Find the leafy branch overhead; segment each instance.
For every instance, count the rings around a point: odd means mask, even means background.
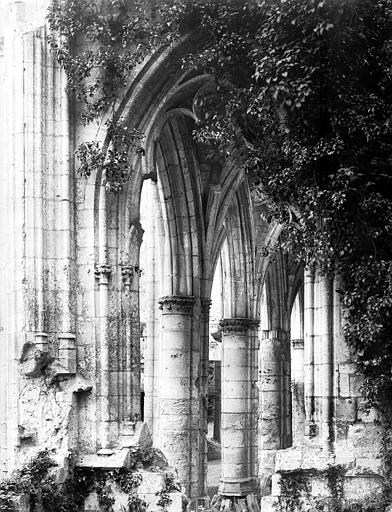
[[[342,300],[345,313],[345,334],[364,376],[363,393],[369,405],[376,405],[392,422],[392,413],[389,400],[392,390],[392,71],[392,1],[356,0],[345,2],[334,0],[286,0],[233,2],[198,0],[190,7],[207,42],[202,50],[188,58],[186,64],[195,66],[214,77],[216,95],[199,99],[195,137],[222,154],[233,153],[248,171],[255,199],[269,202],[271,218],[285,226],[281,241],[282,248],[310,267],[316,265],[327,273],[339,273],[343,280]]]
[[[49,42],[60,64],[65,69],[68,79],[67,89],[77,101],[80,109],[80,117],[83,124],[104,122],[108,133],[109,149],[97,140],[83,142],[76,151],[79,163],[79,172],[86,177],[96,170],[103,171],[107,190],[111,192],[119,192],[130,173],[129,153],[143,154],[143,133],[136,129],[129,130],[123,126],[123,119],[116,119],[116,108],[135,67],[141,64],[147,55],[170,43],[171,36],[150,21],[145,12],[144,2],[136,0],[130,4],[124,0],[112,0],[104,2],[89,0],[81,2],[77,0],[67,0],[63,2],[53,3],[49,10],[48,20],[51,31]]]
[[[392,419],[391,407],[385,399],[392,393],[392,85],[392,0],[230,0],[170,0],[150,9],[141,1],[112,0],[101,3],[68,1],[50,10],[49,20],[54,36],[51,43],[69,78],[69,89],[80,103],[83,123],[105,118],[111,141],[108,152],[96,141],[84,143],[77,151],[81,172],[86,175],[98,168],[105,169],[108,189],[118,191],[130,173],[128,152],[142,152],[142,133],[135,131],[125,134],[121,121],[115,118],[115,109],[135,69],[146,56],[171,44],[183,33],[197,30],[203,35],[204,46],[182,62],[184,67],[193,67],[212,76],[214,91],[198,98],[195,107],[198,116],[194,136],[223,156],[232,153],[248,173],[255,199],[269,202],[271,219],[286,226],[280,242],[282,247],[310,267],[317,265],[325,272],[341,274],[344,284],[342,298],[346,316],[346,338],[353,349],[365,378],[363,391],[370,404],[375,405]]]

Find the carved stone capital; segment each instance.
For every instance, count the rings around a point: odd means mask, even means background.
[[[98,280],[100,285],[101,284],[108,284],[109,280],[109,277],[112,271],[111,266],[107,264],[97,264],[95,268],[95,276]]]
[[[211,303],[212,303],[211,299],[206,298],[202,298],[201,301],[201,310],[202,314],[206,315],[209,314],[210,309],[211,307]]]
[[[299,350],[304,349],[304,339],[300,338],[301,339],[292,339],[291,342],[292,348],[295,350]]]
[[[142,271],[138,266],[128,265],[122,265],[121,270],[121,272],[123,280],[125,286],[130,286],[132,285],[135,278],[139,279],[141,275]]]
[[[158,301],[159,305],[159,309],[161,309],[164,314],[176,313],[183,314],[191,314],[195,301],[195,297],[191,296],[177,296],[171,295],[162,297]]]
[[[139,266],[135,266],[133,267],[134,269],[134,276],[138,277],[139,278],[140,278],[143,272],[143,268],[142,270]]]
[[[263,335],[262,334],[262,339],[271,339],[283,341],[287,340],[288,336],[288,332],[284,330],[280,329],[274,329],[272,330],[264,330],[262,331]]]
[[[258,320],[247,318],[232,318],[228,319],[223,319],[219,322],[219,326],[221,327],[223,334],[240,333],[246,333],[250,329],[255,329],[259,326],[260,322]]]
[[[314,281],[315,277],[315,268],[313,267],[305,267],[304,272],[306,280],[310,281]]]

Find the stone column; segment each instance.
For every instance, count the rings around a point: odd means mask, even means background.
[[[333,351],[332,290],[332,280],[327,277],[316,273],[317,309],[317,347],[317,359],[315,362],[315,371],[318,376],[315,389],[316,407],[318,412],[321,440],[326,449],[330,449],[332,440],[333,383],[332,377],[333,373],[333,362],[332,355]]]
[[[221,361],[215,361],[215,400],[214,423],[214,428],[213,435],[215,440],[220,443],[221,441],[221,389],[222,385],[221,378],[222,380],[221,373]]]
[[[141,335],[140,328],[140,318],[139,314],[140,304],[139,287],[141,272],[140,267],[136,266],[133,269],[132,280],[130,290],[130,315],[132,324],[131,335],[128,357],[131,374],[131,388],[130,392],[131,400],[132,414],[134,419],[140,419],[141,409],[141,376],[140,372],[141,364],[141,354],[140,339]]]
[[[248,318],[223,319],[220,324],[222,328],[222,452],[222,470],[219,494],[225,496],[245,496],[258,491],[257,462],[257,360],[256,356],[257,344],[256,330],[259,322]]]
[[[200,358],[200,419],[201,427],[200,448],[199,476],[200,476],[199,498],[201,499],[207,496],[207,455],[208,449],[206,440],[208,432],[208,407],[207,403],[208,387],[209,359],[209,319],[211,303],[211,299],[202,299],[201,306],[201,315],[200,319],[201,323]]]
[[[308,269],[305,271],[304,294],[304,384],[305,406],[305,436],[309,438],[313,437],[316,433],[316,428],[314,414],[315,410],[314,397],[314,381],[315,377],[314,372],[314,272]]]
[[[146,318],[144,319],[146,323],[146,341],[144,357],[144,420],[147,424],[152,436],[153,434],[154,406],[154,366],[156,363],[157,356],[155,348],[156,343],[155,332],[156,301],[155,296],[155,263],[152,258],[148,258],[145,267],[146,272],[143,277],[146,282],[145,286],[147,291],[144,300],[144,307],[146,311]]]
[[[61,330],[58,334],[59,348],[59,362],[65,373],[72,374],[76,372],[76,354],[77,350],[76,343],[75,292],[72,285],[73,281],[72,275],[75,271],[74,258],[73,227],[72,222],[73,210],[72,206],[73,200],[73,187],[71,175],[70,158],[72,152],[70,142],[69,100],[66,88],[67,84],[66,72],[56,63],[54,54],[51,58],[53,63],[50,67],[49,77],[54,81],[59,83],[59,122],[61,126],[57,129],[61,132],[56,138],[60,148],[58,155],[56,144],[52,150],[58,159],[57,163],[61,176],[61,197],[60,201],[61,237],[61,252],[57,256],[57,268],[61,290],[61,298],[62,304],[61,313],[62,317]],[[49,105],[52,111],[57,99],[54,94]],[[39,146],[38,151],[42,153],[42,146]],[[47,40],[45,36],[44,41],[47,46]],[[48,88],[51,89],[51,83]]]
[[[260,438],[259,449],[259,472],[262,495],[270,494],[271,477],[275,470],[276,450],[288,447],[291,443],[290,398],[290,377],[289,344],[286,331],[277,330],[264,330],[260,345],[260,373],[260,379],[259,383],[260,391],[259,434]]]
[[[111,269],[109,265],[105,264],[97,265],[95,274],[98,280],[99,290],[99,345],[98,349],[99,359],[99,385],[98,402],[99,418],[98,422],[99,428],[99,432],[100,448],[105,449],[109,447],[110,441],[110,367],[109,363],[110,359],[110,344],[109,321],[109,277],[111,273]]]
[[[154,435],[154,410],[156,406],[155,393],[156,384],[154,380],[159,353],[156,333],[157,327],[156,323],[157,311],[157,278],[160,274],[157,263],[158,259],[158,240],[159,236],[157,228],[156,211],[156,202],[160,200],[155,195],[157,185],[147,180],[143,186],[148,188],[154,210],[151,215],[147,215],[141,208],[141,222],[144,230],[143,243],[141,246],[139,262],[144,271],[142,276],[141,299],[141,318],[146,324],[145,334],[146,338],[144,358],[144,420],[147,424],[152,436]]]
[[[304,436],[305,414],[304,395],[304,339],[291,339],[291,346],[292,388],[292,413],[293,435],[293,445],[299,445],[302,443]]]
[[[177,469],[180,479],[186,488],[187,494],[192,498],[196,498],[199,490],[198,485],[200,419],[199,383],[199,371],[200,355],[193,339],[193,311],[195,298],[190,296],[166,296],[159,300],[162,317],[161,379],[159,393],[160,418],[159,423],[159,446],[168,459],[170,465]]]
[[[120,401],[120,418],[127,420],[136,420],[140,419],[140,334],[139,308],[139,288],[140,268],[129,265],[124,265],[122,268],[125,302],[124,306],[125,322],[125,336],[124,345],[121,350],[122,362],[120,376],[120,386],[122,398]]]

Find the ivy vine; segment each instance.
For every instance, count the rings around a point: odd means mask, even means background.
[[[124,125],[123,120],[116,117],[116,108],[121,100],[124,88],[127,84],[134,69],[142,63],[146,56],[167,46],[174,39],[175,27],[167,20],[164,31],[161,24],[154,23],[147,15],[145,1],[137,0],[130,3],[125,0],[88,0],[81,2],[77,0],[67,0],[63,2],[52,2],[47,17],[50,30],[49,43],[57,58],[67,75],[67,91],[76,99],[80,113],[82,124],[98,123],[98,131],[102,124],[107,132],[108,148],[99,140],[83,141],[75,151],[79,163],[78,172],[84,176],[88,176],[95,171],[102,171],[107,191],[115,193],[119,192],[131,173],[130,162],[131,153],[144,155],[143,141],[145,135],[137,128],[129,129]]]
[[[59,512],[76,512],[81,510],[87,490],[86,482],[83,477],[79,480],[75,474],[71,475],[64,484],[57,484],[52,470],[55,468],[56,464],[51,457],[49,451],[43,450],[37,454],[35,458],[13,474],[9,479],[0,482],[0,509],[5,512],[16,512],[17,508],[16,503],[18,498],[24,495],[29,497],[31,512],[56,510]]]
[[[31,512],[83,512],[85,500],[90,493],[95,492],[102,512],[112,512],[115,501],[112,485],[116,485],[122,492],[128,495],[127,506],[122,512],[145,512],[147,507],[146,502],[137,495],[137,490],[142,481],[141,469],[164,471],[165,485],[160,495],[160,505],[164,510],[171,501],[170,492],[180,489],[172,474],[165,470],[166,465],[159,451],[152,449],[135,448],[131,450],[129,467],[114,469],[88,468],[73,468],[64,482],[58,482],[55,475],[56,464],[48,450],[41,451],[29,462],[7,479],[0,482],[0,511],[5,512],[17,512],[17,500],[24,495],[28,497]]]
[[[345,500],[343,490],[343,483],[346,472],[344,466],[329,466],[326,470],[317,472],[316,476],[312,470],[292,471],[284,471],[280,472],[281,476],[280,485],[281,493],[274,508],[278,511],[283,510],[287,512],[306,512],[310,511],[319,512],[384,512],[390,503],[388,494],[384,492],[367,498],[356,501],[349,501]],[[311,481],[315,476],[325,482],[329,491],[329,497],[320,497],[312,494]]]

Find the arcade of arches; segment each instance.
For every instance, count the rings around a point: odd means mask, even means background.
[[[273,250],[282,228],[268,222],[268,210],[252,201],[247,178],[234,159],[223,164],[192,138],[195,119],[194,100],[208,84],[209,76],[182,71],[181,60],[194,44],[191,38],[142,64],[130,85],[117,112],[126,126],[139,128],[145,135],[145,155],[131,156],[133,172],[120,195],[108,195],[98,172],[85,179],[75,174],[72,154],[77,143],[95,136],[96,126],[82,127],[64,90],[65,77],[49,50],[44,19],[48,0],[25,0],[1,7],[3,47],[1,56],[0,247],[0,337],[1,341],[0,400],[0,471],[3,477],[43,447],[51,449],[59,465],[64,466],[69,453],[93,467],[102,467],[102,460],[124,460],[130,430],[141,430],[164,455],[193,504],[206,503],[211,487],[223,497],[261,496],[262,510],[267,510],[282,492],[281,480],[290,472],[307,474],[311,497],[329,497],[331,490],[324,472],[334,466],[342,468],[342,491],[347,501],[378,492],[381,464],[377,418],[361,411],[360,380],[343,338],[338,281],[304,269],[289,256]],[[220,471],[216,483],[211,480],[212,461]],[[213,451],[221,463],[209,460]]]

